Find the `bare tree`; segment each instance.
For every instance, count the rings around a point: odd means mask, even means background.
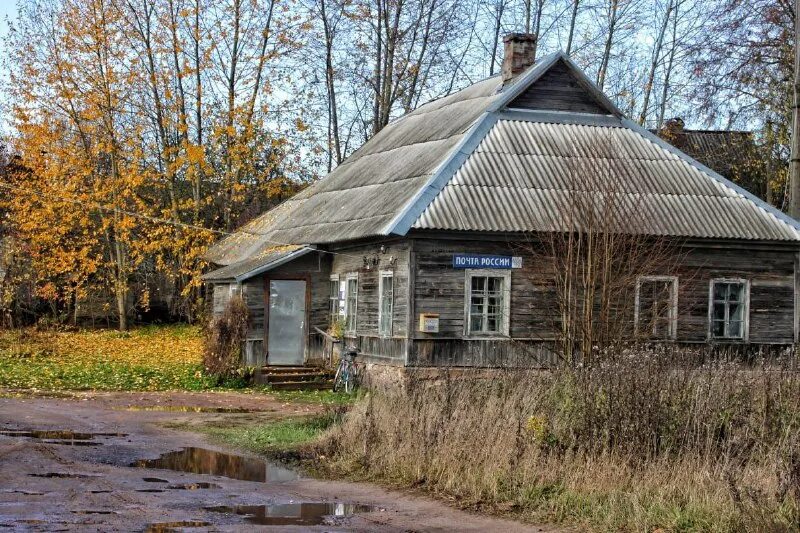
[[[647,119],[650,108],[650,99],[655,81],[656,71],[661,61],[662,52],[665,39],[674,9],[675,9],[674,0],[667,0],[666,8],[657,33],[653,48],[651,60],[646,83],[644,88],[645,90],[643,98],[642,107],[639,118],[639,124],[644,125]]]
[[[800,130],[800,16],[800,0],[795,0],[794,5],[794,60],[792,114],[792,128],[790,170],[790,214],[796,218],[800,218],[800,134],[797,134]]]
[[[664,286],[647,287],[653,294],[646,295],[638,328],[634,323],[634,295],[641,276],[669,274],[678,265],[678,249],[675,241],[655,236],[644,214],[643,198],[632,189],[635,172],[632,163],[618,157],[620,148],[612,133],[592,143],[591,152],[597,156],[591,159],[575,158],[571,160],[568,189],[561,192],[554,231],[532,239],[541,240],[543,260],[551,263],[555,296],[553,318],[558,355],[572,364],[591,364],[592,360],[609,348],[641,338],[647,340],[673,331],[677,317],[672,306],[665,306]]]
[[[574,35],[575,33],[579,10],[581,4],[581,0],[572,0],[571,5],[571,12],[568,33],[567,46],[565,51],[568,56],[571,55],[573,46]]]

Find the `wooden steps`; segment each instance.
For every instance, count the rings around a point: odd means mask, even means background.
[[[264,366],[256,372],[254,382],[260,385],[268,385],[274,390],[320,390],[333,389],[333,373],[327,369],[311,366]]]

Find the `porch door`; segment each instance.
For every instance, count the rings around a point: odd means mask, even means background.
[[[306,282],[298,280],[270,280],[269,285],[268,357],[266,362],[271,365],[304,365],[306,306]]]

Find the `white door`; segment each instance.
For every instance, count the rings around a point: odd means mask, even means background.
[[[269,290],[268,356],[267,363],[271,365],[304,365],[306,301],[306,282],[295,280],[271,280]]]

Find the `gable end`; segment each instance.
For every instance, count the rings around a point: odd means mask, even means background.
[[[559,60],[545,73],[511,102],[507,107],[511,108],[562,111],[596,114],[613,114],[612,110],[606,109],[584,86],[563,60]]]

